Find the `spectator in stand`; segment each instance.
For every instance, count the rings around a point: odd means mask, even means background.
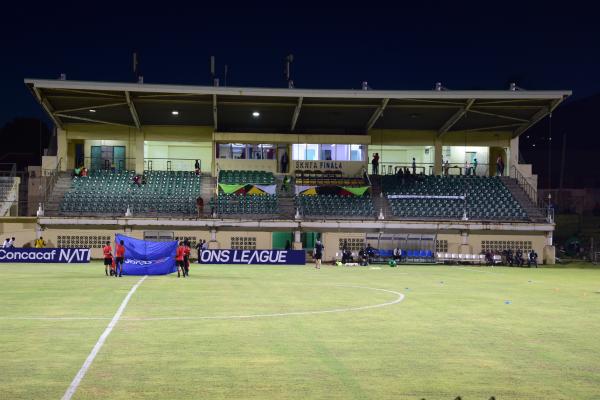
[[[395,167],[396,171],[396,182],[404,184],[404,175],[402,167],[397,167],[399,166]]]
[[[281,157],[281,172],[283,173],[287,173],[288,168],[289,160],[287,153],[285,151]]]
[[[476,171],[478,163],[477,159],[475,157],[473,160],[472,170],[472,174],[475,176],[477,175]]]
[[[88,177],[89,173],[88,169],[85,167],[83,167],[81,171],[81,172],[80,176],[83,177]]]
[[[10,238],[6,238],[5,242],[3,243],[2,248],[6,248],[5,249],[10,247]]]
[[[203,216],[204,203],[202,198],[200,195],[198,198],[197,196],[196,203],[198,216],[199,218]]]
[[[14,248],[15,246],[15,237],[12,237],[9,242],[9,246],[7,247],[11,248]]]
[[[416,161],[414,157],[412,159],[412,174],[415,175],[416,175]]]
[[[500,155],[497,157],[496,164],[496,175],[499,176],[503,176],[504,168],[504,163],[502,158]]]
[[[34,247],[37,248],[44,248],[46,245],[45,240],[44,242],[43,237],[39,236],[41,237],[39,238],[34,241]]]
[[[73,172],[73,176],[78,177],[82,174],[81,173],[82,167],[78,167],[74,168]]]
[[[135,175],[133,178],[133,180],[134,184],[136,184],[139,188],[141,185],[141,176],[139,175]]]
[[[410,172],[408,168],[409,167],[404,167],[404,174],[406,177],[410,177]]]
[[[449,175],[449,170],[450,166],[449,165],[449,161],[447,160],[445,160],[443,165],[444,175],[447,176]]]
[[[195,173],[197,176],[200,175],[200,165],[199,160],[195,160],[195,164],[194,169],[195,167]]]
[[[372,174],[374,175],[378,175],[379,173],[379,157],[378,153],[374,153],[372,161]]]

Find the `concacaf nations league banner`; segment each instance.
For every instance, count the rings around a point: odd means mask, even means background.
[[[306,255],[304,250],[244,250],[222,249],[214,249],[210,250],[203,250],[200,255],[200,264],[219,264],[274,265],[305,265],[306,259]]]
[[[2,248],[0,251],[0,263],[90,263],[90,249],[78,248]]]
[[[163,275],[172,273],[177,271],[175,260],[175,255],[178,242],[176,241],[160,242],[146,241],[125,236],[120,234],[116,234],[116,244],[123,240],[125,249],[125,257],[123,267],[123,273],[127,275]]]

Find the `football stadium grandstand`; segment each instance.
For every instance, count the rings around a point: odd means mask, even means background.
[[[17,244],[31,243],[42,232],[50,246],[64,247],[76,244],[92,248],[92,257],[100,257],[102,240],[118,231],[141,239],[188,238],[207,241],[210,248],[275,249],[290,243],[293,248],[311,250],[317,237],[323,241],[325,262],[338,258],[344,242],[351,240],[353,254],[368,243],[385,254],[397,247],[434,262],[436,254],[477,255],[489,250],[500,251],[507,248],[534,249],[545,263],[554,263],[552,210],[537,196],[537,178],[530,165],[519,162],[519,136],[548,115],[571,93],[567,91],[485,90],[466,91],[444,90],[410,91],[285,89],[94,82],[28,79],[24,83],[55,125],[56,153],[43,156],[42,165],[29,167],[41,177],[40,190],[30,190],[28,200],[32,218],[19,226]],[[10,178],[3,178],[0,194],[6,199],[12,188]],[[401,242],[401,238],[417,235],[422,239]]]

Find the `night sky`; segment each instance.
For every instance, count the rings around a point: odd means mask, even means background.
[[[209,56],[216,55],[217,73],[222,81],[224,64],[229,65],[228,86],[287,87],[283,74],[284,57],[292,52],[295,59],[291,72],[297,88],[359,88],[365,80],[374,89],[432,89],[438,80],[448,89],[507,89],[511,81],[526,89],[569,89],[575,94],[556,112],[553,147],[554,167],[547,151],[550,132],[548,120],[538,124],[521,141],[522,154],[540,176],[541,188],[548,185],[551,170],[553,185],[557,185],[562,134],[566,132],[571,138],[566,160],[568,185],[600,185],[590,153],[600,146],[600,128],[596,117],[600,104],[600,28],[594,8],[563,1],[558,8],[550,2],[480,2],[474,5],[463,2],[395,2],[394,6],[373,2],[318,3],[318,7],[308,2],[280,2],[272,5],[250,1],[241,7],[234,2],[181,2],[173,1],[135,5],[101,2],[91,3],[79,1],[35,4],[23,2],[2,6],[0,16],[0,82],[2,105],[0,109],[0,135],[4,144],[0,161],[18,161],[23,167],[39,159],[39,149],[46,147],[50,133],[40,127],[36,117],[50,123],[23,83],[24,77],[55,79],[64,72],[69,80],[112,81],[135,81],[132,65],[132,52],[140,53],[141,69],[146,83],[210,84]],[[589,162],[590,168],[582,168],[582,162]]]
[[[298,88],[358,88],[365,79],[373,89],[431,89],[438,80],[451,89],[505,89],[512,80],[527,89],[573,89],[576,99],[600,92],[600,25],[593,10],[575,6],[573,2],[562,2],[560,8],[551,8],[552,2],[537,4],[502,2],[467,5],[463,2],[396,2],[396,6],[382,6],[380,2],[347,2],[334,5],[311,6],[308,2],[281,2],[269,6],[256,2],[246,2],[241,7],[232,2],[216,2],[222,6],[210,6],[201,1],[188,4],[174,1],[134,5],[66,1],[37,4],[22,2],[2,6],[0,30],[2,106],[0,110],[0,126],[15,117],[29,116],[43,117],[43,113],[24,86],[23,78],[55,78],[66,72],[68,80],[133,81],[131,52],[138,50],[141,55],[141,69],[147,83],[210,84],[208,62],[210,54],[216,56],[220,75],[226,62],[229,66],[228,86],[255,86],[284,87],[283,60],[288,53],[294,53],[293,77]]]

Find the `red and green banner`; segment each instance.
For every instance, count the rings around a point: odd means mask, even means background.
[[[358,187],[344,186],[329,185],[323,186],[311,186],[295,185],[295,193],[298,195],[324,195],[328,194],[330,195],[353,196],[362,196],[369,191],[369,186],[362,186]]]
[[[219,183],[219,188],[220,192],[228,194],[255,195],[276,194],[276,185],[240,184],[227,184]]]

